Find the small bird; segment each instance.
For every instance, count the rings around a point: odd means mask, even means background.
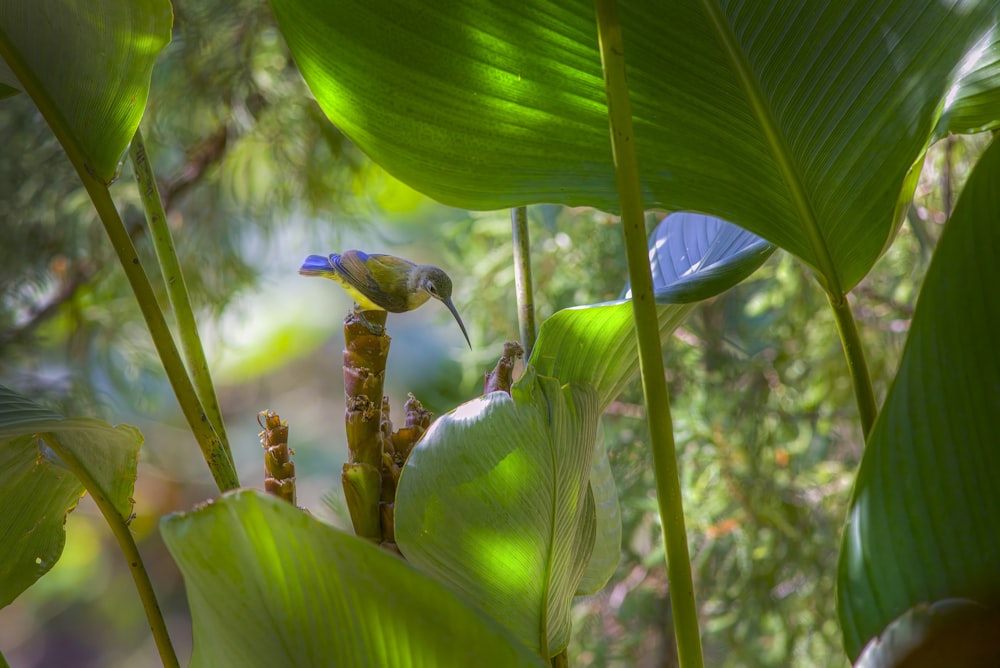
[[[418,265],[402,258],[385,254],[369,254],[356,250],[349,250],[339,254],[333,253],[327,257],[312,255],[306,258],[299,271],[300,275],[325,277],[336,281],[353,297],[361,310],[382,310],[395,313],[410,311],[419,307],[432,297],[444,303],[456,319],[471,350],[471,343],[463,323],[451,299],[452,283],[448,275],[440,268],[430,265]]]

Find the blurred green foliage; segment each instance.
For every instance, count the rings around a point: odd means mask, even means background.
[[[518,338],[508,212],[476,213],[441,207],[412,192],[372,165],[325,120],[295,69],[267,8],[259,3],[177,0],[173,41],[156,67],[144,128],[191,294],[205,326],[207,347],[237,355],[220,393],[245,484],[262,485],[254,413],[271,405],[290,421],[303,503],[335,489],[343,456],[338,323],[350,302],[330,285],[307,287],[293,275],[302,256],[352,247],[393,252],[446,267],[456,282],[455,302],[469,328],[475,351],[459,354],[428,334],[427,321],[454,328],[447,313],[428,310],[389,319],[395,342],[388,373],[395,406],[409,389],[438,414],[479,393],[504,340]],[[806,268],[780,251],[748,281],[698,308],[665,351],[707,662],[714,666],[843,666],[833,588],[839,533],[862,443],[850,381],[827,301]],[[0,102],[0,129],[10,148],[0,166],[0,217],[6,234],[0,250],[0,381],[66,412],[139,422],[147,438],[136,494],[135,532],[182,658],[191,637],[182,583],[154,528],[159,515],[189,506],[211,494],[191,439],[183,428],[127,285],[88,200],[61,149],[23,94]],[[0,615],[0,646],[13,665],[155,666],[155,652],[124,562],[92,506],[85,501],[69,521],[67,550],[55,569]],[[606,591],[577,603],[570,657],[575,666],[673,666],[665,569],[640,390],[637,382],[608,410],[603,427],[621,497],[625,533],[621,565]],[[883,398],[894,372],[927,261],[968,171],[986,140],[947,138],[929,152],[913,210],[899,237],[852,295],[878,397]],[[564,307],[618,298],[627,274],[617,219],[598,211],[541,205],[528,209],[538,322]],[[112,191],[145,258],[152,256],[129,167]]]
[[[319,112],[290,59],[268,9],[256,2],[176,2],[173,39],[155,68],[149,105],[142,123],[194,306],[207,318],[218,318],[237,295],[255,284],[265,263],[282,261],[268,250],[276,230],[292,213],[302,220],[303,234],[316,229],[320,221],[339,215],[363,159]],[[26,95],[6,99],[0,109],[0,130],[16,150],[0,163],[0,217],[5,223],[5,242],[0,250],[0,282],[4,287],[0,308],[0,377],[67,410],[103,411],[103,401],[86,401],[97,390],[121,392],[158,374],[159,365],[146,342],[139,312],[87,196],[60,147]],[[144,260],[154,257],[129,165],[111,191]]]

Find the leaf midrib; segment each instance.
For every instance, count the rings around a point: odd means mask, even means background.
[[[777,121],[755,75],[722,10],[714,0],[701,0],[701,5],[712,30],[730,63],[755,117],[764,133],[765,141],[789,190],[793,205],[798,214],[817,263],[818,279],[828,293],[838,301],[844,298],[839,275],[796,165]]]

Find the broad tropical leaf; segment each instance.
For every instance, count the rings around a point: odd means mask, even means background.
[[[117,175],[119,165],[137,128],[145,108],[153,63],[170,38],[172,11],[168,0],[101,0],[97,2],[63,2],[59,0],[5,0],[0,5],[0,60],[5,60],[8,68],[0,68],[0,97],[11,86],[28,92],[72,159],[80,158],[90,173],[109,184]]]
[[[0,505],[4,510],[0,517],[0,608],[9,603],[53,566],[61,554],[65,539],[64,526],[67,514],[75,507],[84,490],[84,480],[91,491],[109,499],[123,519],[130,517],[132,505],[131,494],[135,482],[138,452],[143,439],[136,428],[125,425],[113,427],[101,421],[87,418],[66,418],[37,404],[5,387],[0,386],[0,494]]]
[[[599,410],[603,411],[621,392],[639,371],[632,305],[630,301],[616,301],[599,304],[568,308],[557,312],[543,323],[529,361],[539,374],[557,378],[562,382],[588,383],[598,390]],[[657,306],[661,341],[666,340],[694,308],[693,304]]]
[[[704,0],[684,0],[667,5],[653,0],[622,0],[620,10],[645,207],[705,212],[733,222],[794,253],[815,269],[828,292],[844,293],[862,278],[894,236],[917,179],[917,164],[935,129],[945,101],[967,52],[997,25],[997,1],[945,3],[936,0],[849,0],[804,3]],[[593,6],[588,3],[542,0],[505,4],[484,0],[445,0],[433,3],[374,0],[319,3],[303,0],[271,0],[280,26],[302,73],[327,116],[378,163],[406,183],[447,204],[480,210],[543,202],[590,205],[613,212],[618,206]]]
[[[694,302],[715,296],[732,287],[754,272],[774,251],[774,247],[759,237],[725,221],[709,216],[685,212],[677,212],[665,217],[654,230],[649,239],[649,254],[656,301],[660,304],[678,304]],[[626,288],[625,298],[631,298],[631,290]]]
[[[84,491],[82,484],[45,449],[38,438],[31,436],[22,436],[5,440],[0,446],[0,470],[4,471],[0,481],[0,502],[5,511],[0,515],[0,607],[6,606],[55,565],[65,545],[65,523],[68,513],[75,508]]]
[[[1000,601],[1000,498],[995,489],[1000,476],[1000,439],[997,418],[1000,413],[1000,350],[995,339],[1000,328],[1000,301],[996,290],[1000,283],[1000,143],[993,142],[977,165],[943,234],[923,285],[899,370],[873,431],[858,474],[842,543],[839,568],[839,609],[847,652],[855,658],[863,645],[902,613],[917,604],[958,597],[986,603]]]
[[[328,526],[288,503],[255,490],[234,491],[189,513],[167,516],[160,525],[166,545],[183,573],[195,628],[193,666],[327,666],[366,668],[373,666],[541,666],[545,665],[496,623],[405,562],[375,546]]]
[[[561,385],[555,379],[538,377],[529,367],[510,393],[495,392],[467,403],[437,419],[412,452],[402,474],[396,495],[395,524],[398,546],[409,561],[448,585],[510,628],[519,639],[547,659],[567,647],[570,629],[570,606],[583,577],[596,538],[595,500],[588,486],[599,415],[596,392],[586,384]]]

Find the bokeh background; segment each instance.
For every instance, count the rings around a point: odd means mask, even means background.
[[[352,248],[396,254],[445,267],[456,283],[455,300],[474,342],[470,352],[447,310],[435,303],[404,316],[392,315],[387,392],[397,411],[410,391],[437,415],[478,394],[506,339],[517,339],[509,212],[473,212],[444,207],[411,190],[374,165],[325,119],[298,74],[265,3],[175,0],[174,38],[157,65],[143,127],[210,360],[241,478],[246,486],[263,487],[256,413],[270,407],[290,423],[301,505],[334,524],[346,525],[339,474],[345,455],[340,325],[352,302],[335,284],[295,274],[304,256]],[[827,301],[805,267],[779,251],[750,280],[699,307],[664,349],[708,666],[845,666],[835,611],[834,580],[839,534],[862,444],[851,386]],[[159,519],[212,497],[216,491],[163,374],[133,297],[88,199],[54,137],[24,95],[0,102],[0,132],[8,147],[0,161],[0,381],[62,412],[136,424],[145,434],[132,525],[182,660],[190,655],[191,629],[182,581],[158,534]],[[135,667],[160,663],[123,558],[92,502],[86,496],[68,520],[66,550],[53,570],[0,613],[0,648],[13,666]],[[575,605],[572,666],[672,666],[670,609],[641,390],[636,382],[610,408],[602,424],[620,494],[624,525],[621,565],[606,590]],[[884,396],[902,350],[919,286],[938,236],[985,137],[947,138],[929,151],[913,206],[892,247],[852,295],[879,397]],[[528,209],[538,321],[562,308],[617,298],[627,278],[620,230],[614,217],[592,209],[539,205]],[[153,258],[131,170],[127,165],[112,192],[142,254]],[[650,229],[665,212],[649,213]]]

